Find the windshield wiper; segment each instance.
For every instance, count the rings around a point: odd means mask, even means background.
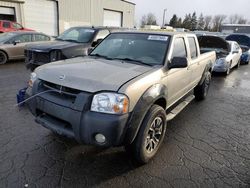
[[[107,56],[99,54],[91,54],[88,56],[92,56],[104,58],[108,60],[113,60],[113,59]]]
[[[139,64],[150,66],[154,66],[151,64],[149,64],[139,60],[128,58],[114,58],[112,59],[119,60],[133,62],[135,62]]]

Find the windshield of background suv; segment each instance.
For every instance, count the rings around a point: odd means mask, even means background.
[[[81,43],[86,43],[90,41],[93,37],[95,32],[95,30],[86,28],[72,28],[68,30],[67,30],[60,35],[56,40],[69,41]]]
[[[1,34],[0,35],[0,43],[6,42],[7,41],[13,37],[17,35],[13,33],[3,33]]]
[[[169,36],[165,35],[146,34],[134,33],[112,33],[98,45],[92,52],[89,56],[96,56],[114,59],[122,60],[126,61],[143,63],[149,65],[164,65],[164,59],[167,48],[170,38]]]

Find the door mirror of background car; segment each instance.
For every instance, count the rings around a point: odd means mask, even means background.
[[[15,45],[19,43],[21,43],[21,41],[19,40],[15,40],[13,43],[13,45]]]
[[[92,43],[92,47],[94,47],[100,43],[103,39],[98,39]]]
[[[178,68],[186,68],[188,66],[188,62],[186,57],[174,57],[171,61],[168,66],[169,69]]]

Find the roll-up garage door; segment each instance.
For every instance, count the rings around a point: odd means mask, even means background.
[[[25,22],[25,27],[33,29],[37,31],[42,32],[49,35],[55,36],[58,34],[58,30],[57,15],[58,15],[57,10],[57,4],[55,1],[41,0],[29,0],[24,3]]]
[[[105,26],[109,26],[122,27],[122,12],[113,11],[109,10],[104,10],[104,20],[103,25]]]
[[[7,20],[14,21],[16,20],[15,15],[15,11],[13,7],[0,7],[0,20]]]

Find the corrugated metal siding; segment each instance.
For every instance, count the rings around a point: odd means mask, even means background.
[[[73,26],[86,25],[91,25],[91,0],[70,0],[72,1],[66,0],[60,0],[58,1],[59,5],[59,20],[60,30],[61,32],[68,28]]]
[[[101,26],[103,25],[103,21],[104,9],[117,11],[122,12],[123,16],[122,25],[124,27],[133,27],[134,25],[134,19],[135,5],[123,1],[115,0],[64,0],[60,0],[58,1],[59,5],[59,18],[60,32],[61,32],[70,27],[79,25],[88,26],[92,25],[97,26]]]
[[[23,4],[21,3],[15,2],[17,3],[5,1],[0,1],[0,6],[9,7],[11,7],[15,8],[16,20],[17,22],[23,24],[23,14],[22,16],[21,11]]]

